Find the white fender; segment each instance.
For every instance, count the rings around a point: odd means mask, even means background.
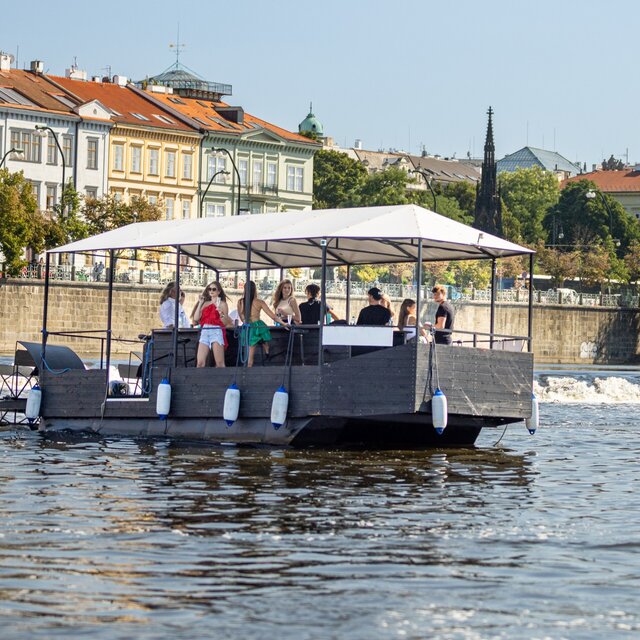
[[[532,404],[531,417],[526,419],[525,420],[525,424],[530,434],[533,435],[535,434],[539,425],[539,403],[537,398],[533,392],[532,395]]]
[[[156,411],[160,419],[167,419],[170,411],[171,399],[171,386],[168,379],[164,378],[159,385],[157,391]]]
[[[240,391],[236,384],[232,383],[226,391],[225,395],[223,411],[223,417],[226,423],[229,427],[232,426],[237,419],[239,414],[240,398]]]
[[[442,434],[447,425],[448,411],[446,397],[438,387],[432,397],[431,408],[433,425],[438,435]]]
[[[40,409],[42,396],[42,392],[38,384],[36,384],[29,390],[27,400],[25,414],[26,418],[31,422],[35,421],[40,415]]]
[[[274,394],[271,413],[271,420],[273,427],[277,430],[285,423],[287,415],[289,395],[284,386],[281,386]]]

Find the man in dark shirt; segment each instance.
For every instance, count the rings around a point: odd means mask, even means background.
[[[434,301],[439,305],[435,315],[435,322],[434,326],[436,330],[435,335],[435,343],[451,345],[453,340],[450,332],[437,331],[440,329],[446,329],[452,331],[454,327],[455,311],[452,305],[446,299],[446,288],[441,285],[435,285],[432,290]]]
[[[366,325],[383,326],[388,324],[391,318],[391,311],[381,304],[382,298],[382,292],[377,287],[373,287],[368,292],[369,305],[360,311],[357,321],[357,325]]]

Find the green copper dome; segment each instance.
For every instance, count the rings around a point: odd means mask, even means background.
[[[312,112],[312,105],[310,105],[310,109],[309,113],[305,119],[299,124],[299,133],[313,133],[320,137],[324,135],[323,131],[323,127],[321,123],[315,116]]]

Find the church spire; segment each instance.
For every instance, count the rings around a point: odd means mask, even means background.
[[[484,152],[484,158],[482,166],[482,177],[476,193],[475,221],[474,226],[494,235],[502,235],[502,227],[501,204],[497,186],[497,167],[495,159],[495,149],[493,131],[493,110],[489,106],[488,113],[488,121]]]

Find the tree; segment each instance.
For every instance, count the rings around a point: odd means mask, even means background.
[[[560,251],[553,248],[545,248],[543,244],[537,248],[538,254],[538,261],[545,273],[551,276],[555,287],[562,287],[567,279],[573,278],[577,275],[580,261],[580,253],[576,251],[566,252]]]
[[[16,275],[25,263],[23,256],[24,248],[35,239],[36,229],[33,224],[37,221],[37,205],[31,184],[25,179],[22,172],[11,173],[6,169],[0,169],[0,250],[4,256],[7,272]]]
[[[443,196],[455,199],[461,212],[462,212],[464,219],[473,222],[475,211],[476,189],[475,185],[466,181],[460,181],[458,182],[450,183],[440,187],[436,184],[435,188],[437,193],[440,190]]]
[[[364,166],[356,160],[341,152],[329,150],[319,150],[314,156],[314,208],[320,209],[344,207],[355,198],[355,194],[359,192],[367,177],[367,172]]]
[[[368,175],[359,190],[355,192],[349,203],[352,206],[374,206],[408,204],[412,201],[408,192],[408,184],[411,179],[406,172],[395,167],[390,167],[383,171],[373,173]]]
[[[581,253],[581,258],[579,263],[578,274],[582,281],[589,286],[601,285],[608,279],[611,268],[611,258],[609,253],[602,245],[596,245]]]
[[[500,195],[508,210],[508,215],[513,217],[518,224],[512,224],[512,230],[517,229],[520,235],[519,240],[532,246],[539,242],[547,239],[547,233],[544,227],[544,221],[550,208],[557,204],[560,196],[559,184],[555,175],[536,166],[529,168],[520,168],[512,172],[504,172],[500,174]]]
[[[640,241],[634,240],[630,245],[628,253],[624,256],[624,260],[628,275],[629,281],[636,283],[636,289],[638,286],[638,281],[640,281]]]
[[[87,198],[82,209],[82,214],[87,224],[89,235],[94,235],[137,222],[158,221],[162,216],[162,211],[159,205],[150,203],[144,198],[133,196],[129,203],[118,200],[112,195],[108,194],[99,199]]]

